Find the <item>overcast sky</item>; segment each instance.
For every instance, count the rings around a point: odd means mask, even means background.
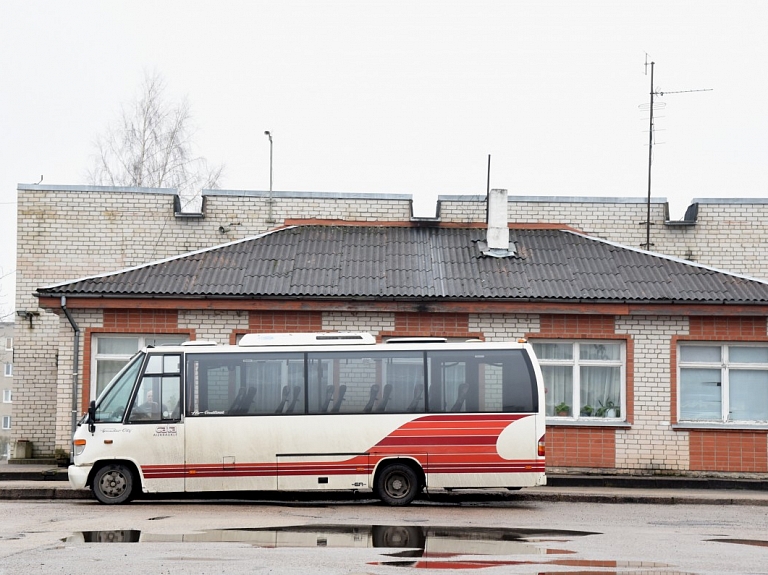
[[[639,107],[649,101],[650,76],[644,74],[646,55],[656,62],[654,87],[661,92],[713,89],[709,91],[664,95],[665,110],[658,112],[653,171],[653,196],[668,199],[675,220],[695,197],[762,197],[768,182],[768,2],[762,1],[450,1],[175,1],[1,1],[0,10],[0,277],[0,318],[12,309],[14,293],[16,188],[19,183],[83,184],[94,150],[93,141],[136,95],[146,70],[164,75],[170,97],[187,97],[192,105],[198,152],[211,162],[226,164],[222,188],[264,190],[269,187],[269,143],[263,131],[271,130],[274,141],[274,190],[413,194],[416,215],[433,216],[438,194],[484,194],[488,154],[492,156],[491,187],[508,188],[510,195],[646,197],[648,162],[648,114]]]

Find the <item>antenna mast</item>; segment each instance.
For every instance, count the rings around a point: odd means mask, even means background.
[[[644,222],[646,226],[646,241],[641,247],[650,251],[652,245],[650,241],[650,233],[651,219],[650,215],[651,209],[651,202],[652,162],[653,156],[652,152],[654,137],[654,96],[658,95],[663,97],[666,94],[673,94],[708,91],[712,91],[712,89],[706,89],[688,90],[668,92],[656,91],[654,88],[654,70],[655,62],[648,62],[648,55],[646,52],[645,70],[646,76],[649,64],[651,69],[650,88],[649,125],[649,140],[648,173],[647,200],[646,221]]]
[[[653,115],[654,105],[654,92],[653,83],[655,62],[651,61],[650,64],[651,69],[650,88],[650,104],[649,145],[647,199],[646,228],[646,241],[644,245],[645,249],[650,251],[651,245],[650,241],[651,209],[651,187],[652,165],[652,153],[654,129],[654,119]],[[646,53],[646,74],[648,65]]]

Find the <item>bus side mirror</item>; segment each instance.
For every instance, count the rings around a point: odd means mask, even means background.
[[[88,427],[89,432],[94,433],[95,431],[96,411],[96,407],[95,400],[92,400],[89,405],[88,410],[88,415],[87,419]]]

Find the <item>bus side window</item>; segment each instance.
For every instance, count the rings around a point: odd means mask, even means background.
[[[520,350],[509,351],[503,366],[503,412],[538,412],[538,396],[534,371],[529,357],[524,351]]]

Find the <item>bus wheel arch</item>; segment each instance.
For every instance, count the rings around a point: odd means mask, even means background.
[[[105,504],[120,504],[129,502],[136,496],[141,484],[140,476],[136,467],[132,462],[123,460],[105,460],[94,466],[88,482],[96,499]]]
[[[395,506],[401,506],[409,504],[421,493],[426,484],[426,478],[422,466],[416,461],[409,458],[393,458],[383,460],[377,465],[373,483],[375,495],[388,505]]]

